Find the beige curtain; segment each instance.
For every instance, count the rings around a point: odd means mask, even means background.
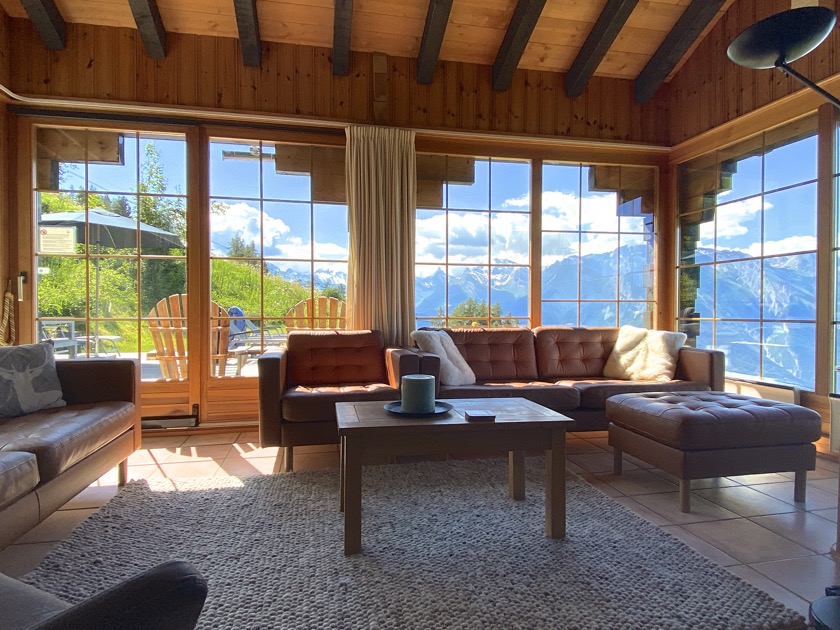
[[[414,322],[414,267],[415,245],[416,167],[413,131],[382,127],[352,126],[347,129],[346,159],[349,218],[349,263],[347,293],[348,313],[348,329],[377,329],[382,331],[387,344],[396,346],[409,345]]]

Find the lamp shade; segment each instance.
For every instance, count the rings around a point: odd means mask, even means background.
[[[830,8],[817,7],[802,7],[785,11],[766,18],[749,27],[735,38],[727,49],[727,55],[735,64],[754,69],[768,69],[789,63],[806,55],[820,44],[830,33],[836,22],[836,16]]]

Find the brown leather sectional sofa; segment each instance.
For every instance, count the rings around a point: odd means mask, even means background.
[[[445,329],[476,375],[476,384],[457,386],[438,385],[438,398],[523,397],[562,413],[577,421],[576,431],[606,430],[609,422],[605,414],[605,400],[613,394],[661,391],[693,391],[724,390],[724,356],[723,352],[685,347],[680,350],[674,379],[666,382],[614,380],[603,377],[604,367],[618,335],[618,328],[604,327],[582,328],[545,326],[534,329],[495,328]],[[421,352],[421,373],[439,375],[439,356]]]
[[[285,348],[275,353],[266,353],[258,359],[259,381],[259,421],[261,446],[280,446],[284,448],[283,471],[290,471],[293,466],[293,447],[299,446],[338,443],[335,402],[400,400],[399,386],[402,375],[419,373],[420,357],[411,350],[385,347],[381,331],[319,330],[315,331],[290,331]]]
[[[14,418],[4,418],[0,424],[0,549],[9,545],[109,470],[120,464],[120,484],[125,482],[127,458],[140,446],[139,366],[136,360],[123,359],[57,360],[56,366],[66,406],[42,411]]]

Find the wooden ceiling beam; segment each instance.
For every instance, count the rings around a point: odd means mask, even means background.
[[[166,58],[166,34],[156,0],[128,0],[138,30],[143,41],[146,52],[150,58],[161,59]]]
[[[335,0],[334,15],[333,60],[333,74],[343,76],[349,74],[349,64],[353,2],[352,0]]]
[[[430,0],[417,62],[417,82],[421,84],[432,84],[435,70],[452,6],[452,0]]]
[[[66,46],[66,23],[52,0],[21,0],[22,5],[39,34],[46,48],[50,50],[63,50]]]
[[[716,14],[726,0],[692,0],[673,28],[666,36],[662,43],[635,80],[634,94],[636,103],[645,103],[650,99]]]
[[[259,26],[256,5],[256,0],[233,0],[236,19],[238,28],[240,44],[244,65],[259,68],[261,64],[261,44]]]
[[[497,91],[504,91],[508,89],[513,73],[516,69],[545,4],[546,0],[519,0],[501,46],[499,50],[493,65],[493,89]]]
[[[639,0],[608,0],[608,1],[572,64],[565,78],[565,86],[566,96],[575,97],[581,94],[589,80],[596,70],[637,4]]]

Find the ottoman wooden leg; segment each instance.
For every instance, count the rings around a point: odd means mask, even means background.
[[[807,471],[795,471],[794,492],[794,502],[805,502],[806,496],[806,491]]]
[[[613,471],[615,475],[622,475],[622,469],[623,455],[622,451],[615,447],[613,447],[613,453],[614,457],[613,466],[614,470]]]
[[[680,511],[684,513],[690,513],[691,484],[691,480],[681,478],[679,487],[680,503]]]
[[[283,459],[282,472],[291,472],[293,469],[293,447],[284,447],[284,455]]]

